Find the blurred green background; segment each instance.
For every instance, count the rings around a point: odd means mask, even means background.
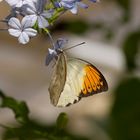
[[[33,38],[29,44],[24,46],[20,45],[15,38],[11,37],[7,32],[0,32],[0,90],[1,88],[0,97],[0,122],[1,126],[0,131],[0,138],[3,140],[56,140],[134,140],[140,140],[140,56],[140,18],[139,14],[140,10],[140,0],[101,0],[100,3],[91,5],[91,2],[84,1],[91,6],[86,10],[79,9],[78,15],[72,15],[69,11],[60,17],[56,23],[50,28],[55,39],[63,36],[69,39],[69,46],[83,41],[87,42],[85,46],[78,47],[68,52],[68,55],[82,58],[88,60],[97,66],[102,72],[108,81],[109,87],[109,91],[105,93],[97,95],[81,100],[79,103],[67,108],[62,109],[53,107],[50,103],[49,97],[47,89],[49,83],[50,75],[52,68],[44,65],[48,47],[50,47],[50,43],[48,37],[41,35],[35,38]],[[2,12],[0,15],[0,19],[4,18],[7,14],[8,10],[8,5],[2,2],[0,6]],[[0,28],[4,28],[4,24],[0,24]]]

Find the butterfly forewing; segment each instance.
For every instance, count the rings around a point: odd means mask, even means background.
[[[84,97],[98,93],[105,91],[109,90],[108,89],[108,86],[106,81],[104,77],[101,73],[96,67],[91,64],[88,63],[85,67],[84,70],[86,74],[83,78],[84,78],[83,86],[82,90],[80,94],[80,96]]]
[[[64,54],[62,53],[60,53],[58,57],[58,60],[56,62],[55,68],[53,72],[49,88],[50,97],[52,104],[54,104],[56,106],[58,102],[62,91],[63,91],[66,79],[66,70],[67,72],[66,68],[67,70],[66,63],[66,58]]]

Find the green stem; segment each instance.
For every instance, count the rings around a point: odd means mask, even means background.
[[[55,4],[53,0],[50,0],[54,7],[55,9]]]
[[[51,43],[53,47],[54,49],[55,47],[54,41],[48,29],[46,28],[42,29],[47,33],[50,39]]]
[[[49,23],[51,24],[55,23],[53,22],[56,21],[56,19],[57,19],[67,11],[63,8],[59,8],[57,9],[56,10],[53,16],[49,19]]]

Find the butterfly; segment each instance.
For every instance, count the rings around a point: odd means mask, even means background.
[[[54,70],[52,74],[51,81],[48,89],[50,94],[50,98],[53,105],[59,107],[63,107],[71,105],[78,102],[82,97],[86,97],[92,95],[108,90],[108,85],[103,75],[102,74],[95,66],[88,62],[84,60],[77,58],[68,58],[66,55],[64,50],[62,49],[67,41],[63,39],[58,39],[55,44],[53,49],[49,49],[49,53],[46,59],[46,65],[50,65],[49,64],[55,57],[56,61],[56,62]]]

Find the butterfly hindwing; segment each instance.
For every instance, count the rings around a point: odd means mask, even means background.
[[[66,80],[63,91],[62,92],[59,98],[57,106],[63,107],[77,102],[83,97],[89,96],[94,94],[99,93],[108,89],[107,83],[104,77],[101,73],[96,67],[89,63],[80,59],[71,58],[71,59],[66,60],[67,62],[67,71]]]
[[[66,80],[63,92],[61,93],[57,106],[62,107],[67,106],[71,104],[75,103],[79,101],[81,97],[79,97],[79,93],[81,92],[82,86],[81,86],[83,82],[82,83],[83,78],[82,78],[84,74],[83,71],[83,66],[85,65],[81,64],[79,66],[78,62],[79,63],[78,61],[71,61],[69,58],[67,61],[67,71]]]

